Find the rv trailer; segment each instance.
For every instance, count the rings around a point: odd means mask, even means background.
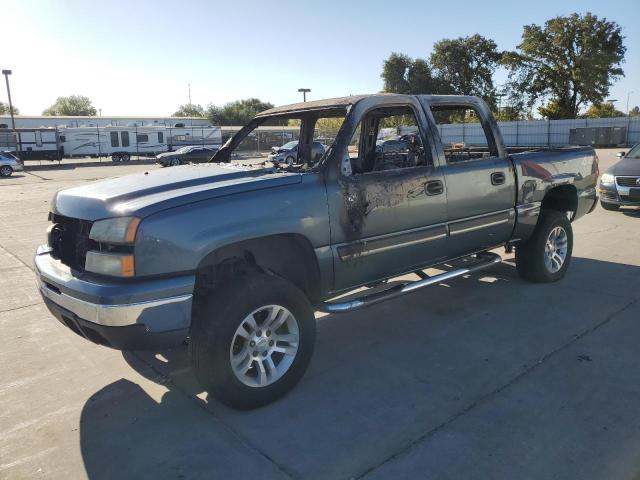
[[[113,160],[128,160],[132,155],[141,156],[151,156],[185,146],[195,145],[219,147],[222,139],[220,127],[193,127],[175,128],[162,126],[152,127],[108,127],[76,128],[68,128],[61,131],[62,148],[66,157],[89,156],[111,156]]]
[[[57,129],[53,128],[28,128],[15,130],[0,128],[0,151],[7,151],[19,153],[19,157],[23,160],[38,160],[42,159],[55,160],[61,159],[63,154]]]

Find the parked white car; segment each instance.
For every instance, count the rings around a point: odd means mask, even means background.
[[[0,177],[8,177],[12,175],[14,171],[23,171],[24,169],[23,162],[16,156],[9,152],[4,151],[0,153]]]

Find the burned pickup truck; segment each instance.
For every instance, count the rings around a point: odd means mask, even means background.
[[[234,408],[251,408],[266,404],[288,392],[304,374],[314,349],[315,328],[314,311],[348,312],[496,264],[502,260],[492,249],[515,246],[517,272],[531,282],[553,282],[563,278],[571,260],[573,239],[571,222],[590,212],[596,204],[597,158],[591,148],[531,149],[515,153],[508,151],[487,105],[479,98],[458,96],[369,95],[314,101],[271,109],[258,115],[217,152],[211,163],[156,170],[58,191],[51,205],[48,243],[40,247],[34,257],[41,294],[53,315],[74,332],[95,343],[119,349],[161,349],[188,341],[193,370],[205,390]],[[273,164],[265,159],[276,139],[262,140],[269,150],[256,153],[256,132],[278,132],[277,125],[297,125],[298,148],[294,162]],[[313,152],[313,143],[320,138],[328,147],[319,159]],[[456,132],[463,132],[473,119],[477,134],[456,138]],[[443,274],[428,276],[424,269],[446,263]],[[384,283],[389,279],[414,272],[414,281]],[[378,148],[386,137],[401,144],[389,149]],[[326,125],[336,126],[330,142]]]

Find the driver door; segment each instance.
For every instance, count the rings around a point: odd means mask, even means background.
[[[347,152],[341,153],[350,157],[342,161],[352,168],[342,168],[338,182],[327,182],[331,228],[331,240],[334,260],[335,290],[341,290],[369,283],[394,275],[412,271],[423,265],[434,263],[446,256],[446,195],[443,175],[439,166],[434,163],[436,156],[424,128],[426,121],[422,109],[411,102],[378,108],[365,112],[360,123],[356,128]],[[387,152],[379,147],[388,137],[396,139],[407,133],[412,134],[403,149]]]

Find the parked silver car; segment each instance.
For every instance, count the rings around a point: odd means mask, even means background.
[[[268,160],[277,163],[283,163],[288,165],[292,165],[296,162],[298,154],[298,141],[291,141],[280,147],[273,147],[271,152],[268,156]],[[313,140],[312,147],[312,160],[317,161],[324,155],[326,148],[322,143]]]
[[[23,161],[11,153],[6,151],[2,151],[4,152],[0,152],[0,177],[7,177],[11,176],[14,171],[24,171]]]

